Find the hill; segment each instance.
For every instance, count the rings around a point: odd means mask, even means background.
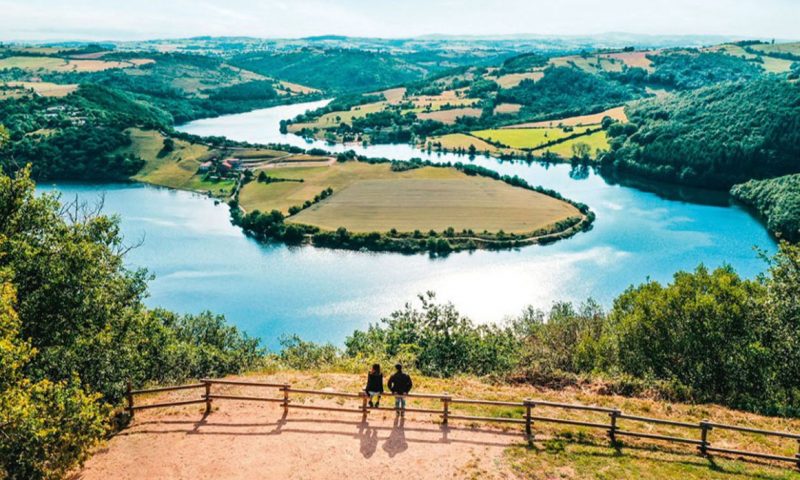
[[[777,77],[769,76],[746,82],[724,83],[659,99],[650,99],[630,105],[626,110],[630,123],[609,128],[613,152],[605,157],[604,163],[617,170],[662,180],[706,187],[729,188],[734,184],[753,179],[773,177],[800,171],[800,85]]]
[[[407,61],[387,53],[348,49],[313,49],[308,48],[290,52],[261,52],[244,54],[231,58],[231,64],[262,74],[304,84],[333,93],[344,93],[373,90],[422,79],[431,72],[428,68]]]
[[[767,180],[753,180],[733,187],[731,191],[732,195],[739,200],[753,207],[762,217],[766,219],[768,228],[783,239],[793,242],[800,241],[800,175],[796,174]]]

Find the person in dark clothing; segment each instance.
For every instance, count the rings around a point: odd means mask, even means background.
[[[374,364],[368,374],[367,383],[365,390],[369,398],[369,407],[379,407],[381,396],[384,391],[383,384],[383,375],[379,364]]]
[[[406,400],[404,396],[410,392],[413,386],[413,384],[410,376],[402,371],[402,365],[400,364],[395,365],[396,371],[389,379],[388,383],[388,387],[393,394],[395,394],[395,407],[402,415],[406,405]]]

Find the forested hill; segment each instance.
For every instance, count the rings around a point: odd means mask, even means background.
[[[603,160],[605,165],[616,170],[668,181],[714,188],[728,188],[734,184],[753,179],[768,178],[800,171],[800,85],[775,76],[766,76],[754,80],[720,84],[659,99],[650,99],[633,104],[626,110],[631,123],[610,128],[612,150]]]
[[[267,76],[282,78],[334,93],[342,93],[371,90],[415,81],[426,77],[430,72],[444,69],[407,62],[397,56],[385,53],[347,49],[302,49],[297,51],[285,53],[271,52],[260,52],[241,55],[231,59],[231,63],[242,68]]]
[[[796,174],[767,180],[754,180],[733,187],[731,192],[736,198],[753,207],[765,218],[768,228],[779,235],[783,239],[794,242],[800,241],[800,174]]]

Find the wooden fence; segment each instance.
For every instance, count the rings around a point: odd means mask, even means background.
[[[695,423],[629,415],[615,408],[563,403],[529,399],[518,401],[499,401],[459,398],[446,394],[409,393],[402,397],[441,401],[440,409],[405,408],[403,412],[440,415],[442,424],[447,425],[449,420],[460,420],[493,423],[523,424],[528,441],[534,441],[534,422],[561,424],[605,430],[613,447],[620,446],[619,437],[631,437],[685,444],[695,445],[700,455],[707,456],[716,453],[792,463],[800,469],[800,434],[751,428],[712,422],[705,420]],[[215,379],[203,379],[198,383],[186,385],[139,390],[133,390],[129,382],[127,390],[127,410],[131,418],[139,410],[201,404],[205,404],[205,412],[210,414],[212,402],[218,400],[269,402],[281,404],[286,415],[292,409],[316,410],[360,414],[366,419],[370,411],[396,411],[393,407],[368,407],[368,397],[365,392],[354,393],[294,388],[289,384]],[[709,440],[709,434],[715,429],[791,439],[798,443],[798,453],[793,457],[757,452],[714,447]],[[473,405],[499,407],[520,408],[524,410],[521,418],[473,416],[453,414],[451,409],[452,405]],[[608,423],[590,422],[572,419],[535,415],[536,407],[546,407],[565,410],[588,411],[608,415]],[[135,395],[202,389],[202,395],[198,399],[139,405],[135,403]],[[294,403],[290,397],[292,393],[302,395],[359,399],[361,403],[356,407],[340,407],[309,405]],[[238,396],[211,392],[214,385],[276,389],[282,394],[276,397]],[[621,427],[620,423],[650,424],[681,428],[694,433],[696,437],[684,436],[672,436],[641,432]],[[385,392],[384,396],[397,396]]]

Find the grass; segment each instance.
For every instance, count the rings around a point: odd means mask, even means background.
[[[573,157],[573,146],[579,143],[584,143],[589,145],[593,157],[597,150],[608,151],[609,147],[608,139],[605,131],[599,131],[594,133],[565,141],[560,143],[536,150],[535,153],[539,154],[548,151],[565,159]]]
[[[537,81],[544,76],[544,72],[538,71],[530,72],[507,74],[493,80],[502,87],[507,89],[518,86],[523,80],[527,79]]]
[[[578,55],[574,55],[552,58],[549,64],[559,67],[566,67],[573,66],[590,73],[611,72],[619,72],[623,70],[624,66],[643,68],[647,70],[652,70],[651,62],[646,56],[654,52],[644,51],[636,52],[623,52],[600,54],[595,54],[584,56]]]
[[[428,139],[428,143],[434,146],[440,144],[443,149],[452,150],[463,149],[468,150],[470,146],[474,146],[478,152],[482,153],[488,151],[491,153],[496,152],[498,149],[492,145],[481,139],[467,134],[456,133]]]
[[[625,106],[620,106],[595,114],[586,115],[528,123],[506,126],[505,129],[528,128],[551,128],[561,126],[576,126],[597,125],[601,124],[603,118],[607,116],[621,122],[627,122],[627,117],[625,113]]]
[[[402,177],[380,180],[362,180],[335,194],[330,198],[303,211],[291,218],[291,222],[316,226],[324,230],[334,230],[340,226],[354,232],[385,232],[394,228],[402,232],[435,230],[442,231],[450,227],[458,231],[469,229],[479,232],[486,230],[490,232],[527,233],[580,214],[575,207],[557,199],[490,179],[459,174],[455,179],[419,179]]]
[[[476,108],[454,108],[456,109],[451,109],[428,112],[424,112],[417,114],[417,117],[422,120],[433,120],[448,124],[455,124],[458,117],[480,117],[483,110]]]
[[[163,146],[163,137],[158,131],[135,129],[128,129],[132,142],[131,146],[121,150],[120,153],[132,153],[145,160],[146,165],[132,178],[137,181],[179,189],[200,191],[204,192],[211,191],[218,195],[223,190],[229,191],[233,184],[223,186],[224,182],[213,183],[203,181],[196,173],[200,165],[209,154],[209,148],[203,145],[191,144],[182,140],[175,140],[175,149],[162,157],[158,155]]]
[[[70,60],[52,57],[30,57],[22,56],[16,57],[12,56],[4,59],[0,59],[0,70],[15,68],[19,68],[24,70],[37,71],[41,70],[59,72],[94,72],[119,68],[128,68],[147,63],[153,63],[153,60],[147,59],[136,59],[129,61],[78,60]]]
[[[580,215],[575,207],[554,198],[483,177],[468,176],[452,168],[425,167],[401,172],[393,172],[388,164],[372,165],[355,161],[328,166],[276,168],[265,170],[270,177],[304,181],[298,182],[248,183],[240,193],[240,203],[248,212],[256,209],[267,212],[276,209],[286,213],[291,206],[300,205],[329,187],[335,191],[332,197],[291,217],[290,222],[313,225],[325,230],[334,230],[342,226],[353,232],[389,231],[393,228],[403,232],[436,230],[441,231],[449,227],[481,231],[516,233],[530,232],[568,217]]]
[[[514,114],[518,113],[521,109],[523,105],[511,103],[503,103],[496,106],[494,112],[496,114]]]
[[[33,90],[36,94],[46,97],[63,97],[77,90],[78,86],[77,84],[58,84],[47,82],[9,82],[5,84],[11,87]]]
[[[584,134],[591,127],[576,127],[571,131],[566,131],[560,128],[528,128],[506,129],[498,129],[484,130],[472,132],[472,135],[481,138],[490,142],[498,142],[509,147],[519,149],[534,149],[550,142],[556,141],[574,135]]]

